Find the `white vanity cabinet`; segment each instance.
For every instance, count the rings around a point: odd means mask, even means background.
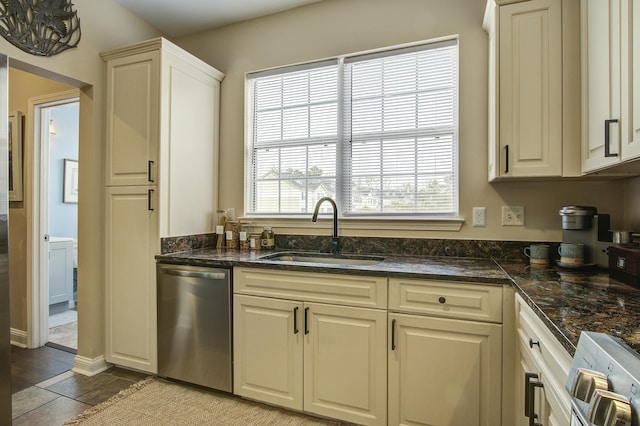
[[[640,61],[637,54],[640,37],[640,0],[581,0],[582,80],[583,120],[582,135],[582,173],[601,172],[607,174],[637,174],[640,168],[628,167],[630,161],[640,158],[640,73]]]
[[[55,237],[50,237],[48,242],[49,264],[49,305],[66,302],[69,308],[73,308],[73,238]]]
[[[389,363],[389,425],[472,425],[495,426],[501,424],[502,358],[502,286],[497,286],[452,282],[398,279],[389,279],[389,331],[390,339],[388,359]]]
[[[521,178],[537,178],[575,176],[580,174],[579,147],[580,116],[579,81],[576,76],[579,72],[579,12],[577,3],[558,0],[536,0],[524,1],[488,0],[483,25],[489,36],[489,180]]]
[[[383,278],[236,267],[234,271],[234,394],[293,409],[365,425],[386,425],[387,419],[387,311],[387,279]]]
[[[157,372],[155,255],[160,253],[160,238],[176,236],[201,234],[211,232],[212,217],[217,208],[217,192],[219,105],[220,84],[223,74],[165,39],[159,38],[104,53],[106,80],[106,175],[105,201],[107,209],[105,218],[106,282],[106,361],[151,373]]]
[[[514,425],[525,426],[531,425],[530,418],[534,417],[535,422],[545,426],[565,426],[570,424],[570,398],[565,386],[571,362],[571,358],[568,353],[534,312],[525,302],[520,295],[516,295],[516,396]],[[527,399],[533,404],[530,408],[526,406]]]

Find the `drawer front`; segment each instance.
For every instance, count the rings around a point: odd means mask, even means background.
[[[234,269],[234,293],[273,297],[284,299],[320,302],[342,305],[356,306],[383,309],[387,309],[387,277],[374,277],[290,271],[283,271],[267,269],[238,267]]]
[[[497,286],[441,281],[402,279],[389,279],[389,309],[399,311],[431,315],[442,317],[465,319],[477,321],[502,323],[502,286]]]

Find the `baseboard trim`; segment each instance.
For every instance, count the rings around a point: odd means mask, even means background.
[[[27,344],[28,340],[26,331],[19,330],[14,328],[10,328],[10,344],[22,348],[27,348],[28,346]]]
[[[74,366],[72,369],[73,372],[87,376],[91,377],[96,375],[108,369],[111,365],[105,361],[104,356],[100,356],[96,358],[92,359],[85,357],[77,355],[74,360]]]

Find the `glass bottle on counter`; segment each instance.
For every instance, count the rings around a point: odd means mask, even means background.
[[[274,249],[275,247],[275,237],[271,227],[264,227],[264,229],[261,236],[261,248],[264,249]]]

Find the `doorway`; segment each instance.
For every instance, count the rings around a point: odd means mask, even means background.
[[[51,345],[77,354],[77,284],[74,289],[74,271],[77,278],[78,168],[79,90],[72,90],[28,98],[26,131],[28,138],[32,140],[33,190],[33,274],[32,310],[33,318],[29,347],[39,347],[50,342],[49,329],[51,321],[54,328],[65,326],[65,336],[58,335],[62,329],[52,330],[54,339],[64,338],[64,342],[54,341]]]
[[[40,119],[41,151],[43,167],[43,176],[48,180],[42,184],[41,216],[49,218],[45,242],[48,247],[48,280],[41,285],[48,285],[48,345],[77,354],[77,256],[78,188],[79,110],[79,101],[76,97],[48,104],[40,105]]]

